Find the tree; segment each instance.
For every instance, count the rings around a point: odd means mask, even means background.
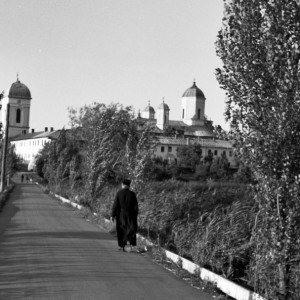
[[[11,178],[19,169],[19,164],[21,163],[21,159],[15,152],[15,146],[11,144],[8,145],[7,154],[5,168],[5,175],[10,177],[8,178]],[[1,152],[1,159],[2,161],[2,156],[3,154],[1,150]]]
[[[37,174],[39,177],[44,178],[44,167],[47,161],[48,155],[48,149],[50,145],[50,143],[46,143],[42,149],[39,152],[36,157],[35,163],[34,170]]]
[[[215,138],[223,140],[229,140],[230,138],[230,134],[219,125],[215,125],[217,126],[214,126],[214,130]]]
[[[142,188],[145,180],[148,179],[150,174],[147,172],[153,162],[152,159],[155,147],[156,147],[156,140],[153,134],[153,128],[151,124],[145,124],[142,128],[141,126],[137,126],[136,122],[133,122],[130,130],[128,136],[126,144],[126,169],[128,173],[129,178],[133,178],[131,188],[136,191]]]
[[[256,198],[260,207],[253,235],[254,251],[251,271],[253,275],[252,282],[256,290],[270,299],[296,299],[300,293],[299,288],[300,231],[300,150],[300,101],[299,92],[300,24],[300,3],[296,0],[255,0],[251,1],[229,0],[225,2],[223,26],[218,35],[217,44],[217,53],[223,63],[222,69],[217,69],[216,74],[221,87],[226,90],[227,100],[226,117],[236,138],[236,147],[244,163],[253,169],[258,183],[256,187]]]
[[[152,144],[151,126],[146,124],[142,125],[135,120],[131,107],[124,107],[118,103],[107,105],[100,103],[95,103],[77,110],[69,109],[71,123],[74,128],[80,127],[84,133],[85,141],[85,150],[87,174],[86,179],[86,190],[89,191],[89,201],[93,202],[97,199],[105,185],[111,178],[118,182],[125,177],[129,177],[133,179],[132,187],[135,189],[143,182],[145,175],[144,171],[149,161],[152,154],[153,142]]]
[[[94,201],[98,196],[111,174],[117,167],[121,165],[125,155],[125,146],[131,121],[133,117],[132,111],[130,107],[123,108],[120,104],[111,104],[107,106],[101,103],[94,103],[89,106],[85,106],[78,111],[69,109],[72,126],[82,127],[86,141],[86,162],[88,171],[86,180],[86,188],[89,192],[88,196],[90,201]]]
[[[84,163],[81,143],[77,139],[73,132],[62,129],[57,140],[52,141],[46,144],[36,157],[36,163],[35,170],[39,176],[44,178],[50,185],[56,189],[61,189],[62,185],[68,184],[71,189],[81,184],[77,181],[82,179],[84,170]]]
[[[190,145],[185,145],[177,149],[177,155],[181,163],[182,163],[187,166],[191,166],[194,170],[197,164],[199,164],[202,156],[202,150],[201,145],[197,144],[194,144]]]
[[[181,127],[168,126],[164,131],[164,136],[176,137],[181,136],[181,137],[184,136],[184,129],[185,128]]]
[[[209,173],[213,175],[217,178],[221,178],[226,176],[229,168],[229,163],[227,157],[225,153],[223,153],[220,158],[219,156],[215,158],[214,158],[210,166]]]

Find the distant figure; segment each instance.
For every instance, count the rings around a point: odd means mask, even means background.
[[[21,183],[23,183],[24,179],[24,174],[22,174],[21,177]]]
[[[130,190],[130,186],[131,180],[125,179],[122,183],[122,188],[117,192],[112,209],[111,215],[111,219],[113,222],[116,218],[116,226],[119,249],[125,251],[125,247],[128,241],[131,246],[136,246],[137,220],[138,210],[138,204],[136,196],[134,192]]]
[[[30,176],[26,175],[26,180],[27,184],[29,181],[29,177]]]

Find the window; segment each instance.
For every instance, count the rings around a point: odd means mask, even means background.
[[[218,154],[218,150],[214,150],[214,155],[217,156]]]
[[[182,119],[184,119],[184,108],[182,111]]]
[[[198,119],[200,119],[201,113],[201,109],[198,109]]]
[[[172,147],[170,146],[168,146],[168,152],[172,152]]]
[[[21,111],[22,110],[18,109],[16,111],[16,123],[21,123]]]
[[[232,157],[232,151],[229,151],[229,157]]]
[[[212,153],[211,149],[208,149],[208,155],[211,155]]]
[[[164,146],[161,147],[161,152],[164,152]]]

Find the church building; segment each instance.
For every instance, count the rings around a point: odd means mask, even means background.
[[[205,103],[206,99],[203,92],[199,89],[194,81],[193,85],[183,93],[181,100],[181,120],[170,120],[169,117],[170,107],[163,101],[159,106],[156,113],[152,106],[150,106],[150,102],[148,102],[148,106],[139,114],[138,119],[150,122],[157,126],[158,129],[161,130],[161,134],[163,134],[165,130],[177,132],[184,132],[184,136],[195,137],[208,138],[212,138],[214,137],[212,121],[207,120],[205,116]],[[155,119],[155,113],[158,116]]]
[[[154,155],[163,159],[177,162],[177,149],[184,145],[197,143],[201,145],[203,153],[203,157],[209,154],[216,156],[226,155],[232,167],[235,163],[232,153],[232,142],[219,140],[215,139],[213,123],[205,118],[205,103],[206,99],[203,92],[199,89],[194,81],[192,86],[185,91],[181,98],[181,120],[170,120],[169,115],[170,109],[163,99],[156,112],[149,102],[143,111],[139,113],[137,118],[139,122],[152,124],[157,137],[157,143]],[[9,123],[9,127],[8,136],[11,144],[15,145],[16,154],[20,156],[25,163],[32,164],[36,156],[46,143],[59,137],[60,130],[55,130],[51,127],[49,131],[47,126],[44,131],[35,132],[32,128],[29,132],[30,112],[30,108],[32,99],[30,89],[17,78],[17,80],[7,89],[0,94],[1,106],[0,121],[4,130],[6,126],[7,104],[10,104]]]
[[[47,126],[44,131],[36,132],[32,129],[29,133],[30,123],[30,109],[32,97],[29,88],[19,80],[19,76],[17,76],[17,80],[8,88],[1,93],[0,96],[1,105],[0,120],[3,130],[5,130],[7,121],[7,111],[8,103],[10,108],[8,118],[9,122],[8,133],[9,142],[14,145],[16,153],[25,163],[29,163],[33,161],[35,157],[45,144],[53,139],[57,138],[59,131],[55,130],[51,127],[49,131]]]
[[[153,124],[155,128],[154,130],[158,137],[158,141],[155,153],[155,155],[165,160],[177,162],[177,149],[182,146],[192,144],[200,144],[202,149],[203,157],[210,154],[216,157],[226,154],[229,162],[233,168],[236,164],[232,150],[232,145],[230,141],[219,140],[215,138],[214,129],[212,121],[207,120],[205,116],[205,103],[206,99],[201,89],[197,86],[195,80],[192,86],[185,91],[181,98],[181,120],[170,120],[169,117],[170,107],[163,101],[156,110],[150,105],[150,101],[148,102],[148,106],[137,116],[141,123],[145,122]]]

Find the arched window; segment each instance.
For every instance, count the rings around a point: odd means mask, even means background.
[[[22,110],[18,109],[16,111],[16,123],[21,123],[21,111]]]
[[[198,119],[200,119],[201,113],[201,109],[198,109]]]

